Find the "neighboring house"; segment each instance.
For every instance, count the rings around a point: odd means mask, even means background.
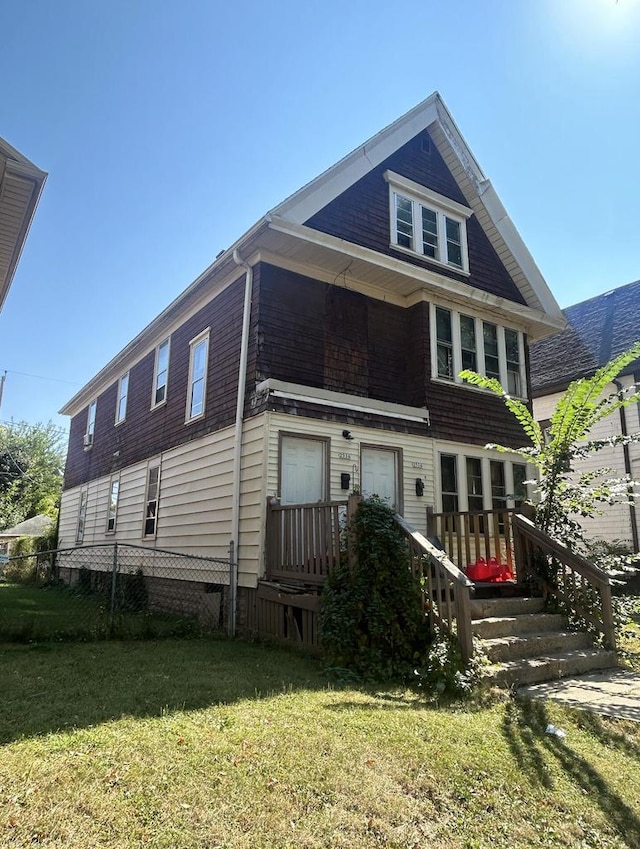
[[[533,408],[536,419],[544,425],[548,422],[558,400],[571,381],[592,376],[597,369],[628,349],[640,339],[640,280],[564,309],[568,325],[562,333],[537,342],[530,347]],[[620,540],[637,552],[640,548],[637,509],[627,503],[603,507],[602,515],[583,520],[583,526],[591,537],[604,539],[610,542]],[[628,474],[634,479],[640,479],[640,445],[632,444],[626,447],[607,448],[593,454],[580,463],[579,470],[584,472],[606,467],[613,470],[612,477],[623,477]],[[631,405],[599,423],[589,436],[594,439],[605,439],[613,435],[640,432],[639,406]],[[640,361],[635,361],[624,370],[616,383],[609,384],[606,395],[640,381]]]
[[[238,598],[241,617],[254,598],[259,578],[274,565],[266,562],[265,530],[269,498],[288,504],[342,501],[351,490],[381,495],[420,530],[426,530],[427,510],[450,511],[510,506],[527,474],[521,462],[484,449],[492,440],[520,447],[524,435],[501,401],[489,393],[462,384],[457,375],[466,366],[500,379],[517,396],[528,399],[528,342],[564,328],[563,316],[534,262],[438,94],[434,94],[261,218],[63,407],[71,422],[59,534],[61,547],[115,541],[224,558],[233,539],[238,551]],[[298,538],[317,539],[317,526],[298,527]]]
[[[39,514],[16,525],[10,528],[0,531],[0,551],[6,553],[10,548],[12,542],[23,537],[40,537],[50,531],[54,523],[52,518],[43,514]]]
[[[28,232],[47,175],[0,137],[0,310],[1,310],[10,287]]]

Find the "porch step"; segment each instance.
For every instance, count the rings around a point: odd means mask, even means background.
[[[472,629],[474,635],[484,640],[488,640],[496,638],[529,633],[543,633],[551,631],[562,631],[565,624],[562,616],[558,614],[534,613],[526,613],[521,615],[503,616],[493,616],[472,620]]]
[[[471,600],[471,615],[473,620],[488,618],[510,617],[528,614],[537,614],[543,612],[544,602],[542,598],[530,597],[515,597],[513,598],[495,598],[475,599]]]
[[[543,599],[534,597],[510,598],[475,598],[471,603],[472,629],[490,663],[483,673],[484,678],[500,686],[531,684],[579,674],[596,669],[615,667],[617,663],[616,653],[594,647],[590,636],[585,632],[567,630],[565,620],[560,615],[545,613]]]
[[[617,657],[614,651],[595,648],[584,648],[548,655],[508,661],[490,666],[484,674],[486,678],[499,686],[523,685],[543,682],[584,673],[594,670],[617,667]]]
[[[523,635],[516,634],[483,640],[483,650],[491,662],[505,662],[513,660],[523,660],[543,657],[566,653],[573,650],[592,648],[592,641],[586,632],[548,631],[544,633],[535,633]]]

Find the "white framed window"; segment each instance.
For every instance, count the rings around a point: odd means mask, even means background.
[[[157,528],[160,482],[160,467],[159,462],[149,466],[147,472],[147,480],[145,502],[145,507],[143,533],[143,537],[155,537]]]
[[[471,209],[393,172],[386,171],[384,176],[389,185],[391,242],[394,247],[405,250],[465,274],[469,273],[466,221],[473,214]]]
[[[463,382],[458,376],[463,369],[471,369],[488,377],[497,379],[508,393],[519,398],[526,398],[526,379],[524,349],[524,337],[521,331],[507,327],[439,305],[431,304],[431,321],[432,378],[462,384]]]
[[[464,450],[460,452],[442,451],[439,456],[440,484],[439,489],[441,511],[446,513],[459,512],[477,512],[485,510],[501,510],[520,505],[528,496],[525,482],[528,478],[526,463],[506,460],[499,460],[482,453]]]
[[[91,448],[94,442],[96,413],[97,409],[97,400],[94,400],[89,404],[87,416],[87,425],[83,440],[85,450]]]
[[[107,518],[106,533],[114,533],[116,528],[117,511],[119,494],[120,482],[119,476],[115,476],[111,478],[110,484],[109,499],[107,513]]]
[[[188,390],[187,395],[186,422],[201,418],[205,412],[206,390],[209,338],[209,328],[190,341],[190,356]]]
[[[118,396],[117,403],[115,425],[119,424],[125,420],[126,416],[129,381],[129,371],[120,378],[118,385]]]
[[[155,354],[154,374],[153,381],[152,409],[166,402],[167,394],[170,342],[170,338],[166,338],[156,349]]]
[[[83,489],[80,493],[80,497],[76,531],[76,544],[79,545],[83,543],[85,530],[87,503],[87,490]]]

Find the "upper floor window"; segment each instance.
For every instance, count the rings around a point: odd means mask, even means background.
[[[87,425],[83,440],[85,449],[89,448],[93,445],[94,439],[97,404],[97,400],[93,400],[89,405],[87,417]]]
[[[129,379],[129,372],[128,372],[121,377],[118,386],[118,397],[115,423],[118,424],[122,422],[126,416]]]
[[[166,338],[156,349],[154,370],[153,389],[152,408],[161,404],[166,401],[169,359],[170,339]]]
[[[120,483],[119,477],[111,478],[109,499],[107,515],[107,523],[106,532],[109,533],[115,532]]]
[[[208,329],[190,342],[190,359],[186,417],[187,422],[200,417],[204,415],[205,410],[209,331]]]
[[[522,332],[443,307],[432,305],[431,319],[432,355],[432,377],[459,383],[458,373],[464,369],[470,369],[499,381],[505,390],[511,395],[522,398],[526,397],[526,379],[524,363],[524,338]]]
[[[468,274],[468,258],[466,220],[472,213],[471,209],[388,170],[384,175],[390,188],[391,241],[394,246],[414,253]]]

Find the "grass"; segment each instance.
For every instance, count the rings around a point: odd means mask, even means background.
[[[640,725],[600,718],[537,702],[519,702],[504,694],[467,703],[439,706],[410,691],[328,686],[317,663],[281,650],[239,642],[204,640],[4,645],[0,661],[0,845],[114,849],[149,847],[156,849],[267,849],[291,847],[502,849],[517,847],[638,847],[640,843]],[[565,740],[544,734],[549,721],[567,730]]]
[[[113,625],[114,633],[120,635],[149,637],[184,633],[190,625],[179,617],[155,614],[119,614],[111,624],[108,616],[109,599],[98,594],[84,594],[63,585],[32,586],[23,584],[0,582],[0,640],[13,641],[88,639],[105,636]]]

